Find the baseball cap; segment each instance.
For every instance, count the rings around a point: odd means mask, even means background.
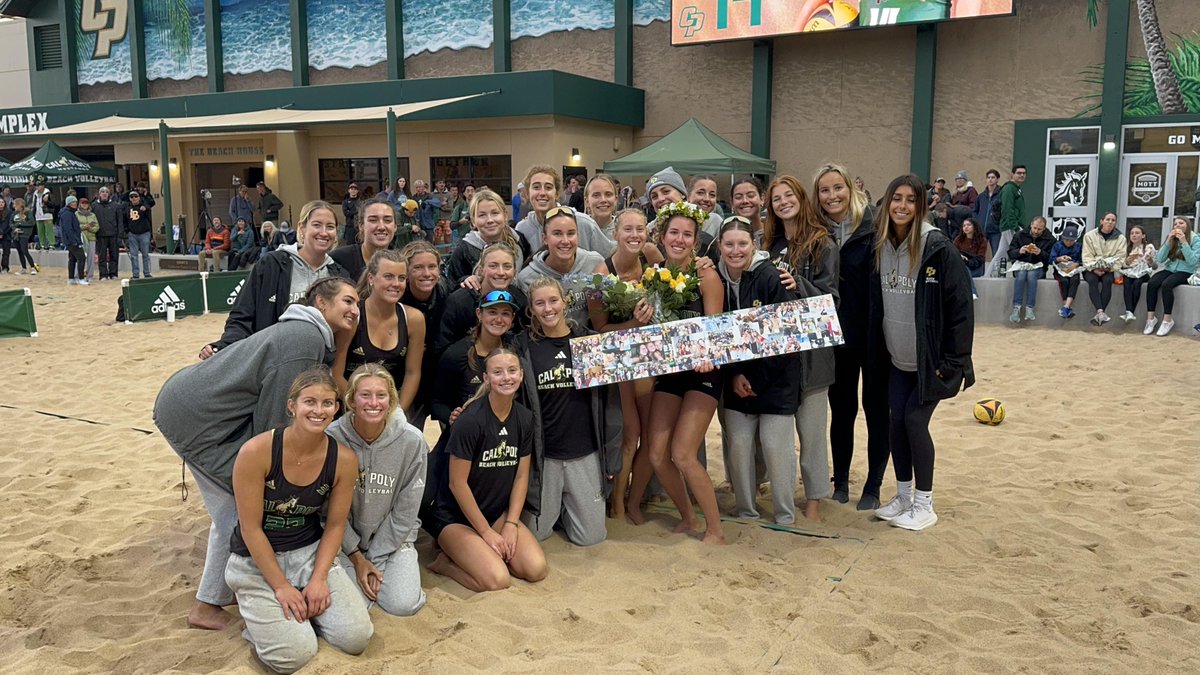
[[[1079,228],[1077,224],[1072,223],[1066,225],[1063,229],[1061,236],[1062,239],[1067,240],[1078,240]]]
[[[402,203],[403,208],[407,211],[416,211],[418,208],[418,204],[415,200],[409,199]]]
[[[358,185],[357,184],[352,182],[352,183],[349,184],[348,188],[351,189],[358,189]]]
[[[511,307],[515,313],[519,309],[513,298],[512,294],[506,290],[493,290],[481,296],[477,308],[482,309],[502,305],[507,305]]]
[[[968,176],[966,170],[959,170],[956,175],[956,179],[967,180]]]

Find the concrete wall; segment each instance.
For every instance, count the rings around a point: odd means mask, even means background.
[[[23,19],[2,18],[0,22],[0,100],[4,108],[27,106],[31,105],[32,99],[30,89],[30,66],[27,42],[27,28]]]

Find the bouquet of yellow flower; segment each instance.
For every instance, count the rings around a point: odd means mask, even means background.
[[[694,267],[690,270],[691,274],[682,272],[675,264],[664,267],[656,266],[646,268],[641,282],[647,299],[654,308],[654,322],[659,323],[679,320],[679,310],[698,298],[698,279],[694,272]]]
[[[563,280],[586,294],[590,300],[596,300],[602,303],[612,322],[619,323],[629,321],[633,316],[634,309],[639,301],[647,296],[642,284],[623,281],[613,274],[606,275],[598,274],[591,275],[579,274],[570,274]]]

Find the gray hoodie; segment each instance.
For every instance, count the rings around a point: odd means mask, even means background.
[[[301,301],[309,287],[318,280],[330,276],[329,266],[335,262],[327,253],[320,267],[315,270],[309,266],[308,262],[299,255],[300,244],[287,244],[280,246],[278,250],[287,252],[293,259],[292,273],[290,281],[289,293],[291,302]]]
[[[397,409],[390,417],[381,436],[369,445],[356,431],[348,414],[333,422],[327,430],[327,434],[354,451],[359,465],[348,524],[342,541],[342,552],[348,555],[359,549],[372,564],[379,565],[403,545],[415,542],[420,526],[418,514],[425,485],[427,459],[429,448],[420,432],[407,422],[403,412]]]
[[[589,216],[583,213],[576,213],[576,219],[578,234],[578,244],[580,249],[598,253],[602,259],[612,254],[616,248],[616,242],[605,234],[596,222]],[[531,248],[535,252],[541,249],[543,243],[542,232],[542,224],[538,221],[536,212],[530,212],[528,216],[517,224],[516,229],[525,237]]]
[[[287,308],[278,323],[220,350],[210,358],[180,370],[165,382],[156,400],[153,413],[154,422],[168,443],[190,466],[231,487],[233,463],[241,446],[253,436],[288,423],[286,401],[294,377],[305,370],[329,363],[334,344],[332,331],[320,312],[309,306],[294,305]]]
[[[907,238],[897,249],[889,240],[885,242],[881,252],[879,266],[882,292],[883,314],[882,327],[886,345],[894,366],[901,371],[912,372],[917,371],[918,359],[916,341],[916,296],[917,282],[921,271],[919,267],[929,235],[936,228],[927,221],[921,224],[920,251],[915,252],[918,267],[913,271],[912,261],[914,254],[908,250]]]
[[[519,273],[516,280],[517,286],[528,295],[530,286],[537,277],[546,276],[563,282],[565,276],[545,263],[549,251],[543,251],[534,255],[528,266]],[[580,290],[571,288],[574,284],[563,283],[568,297],[564,299],[568,304],[567,318],[575,322],[577,326],[583,327],[589,325],[589,318],[586,293]],[[576,254],[574,265],[568,274],[585,274],[590,276],[599,265],[603,264],[604,259],[600,254],[579,248]]]

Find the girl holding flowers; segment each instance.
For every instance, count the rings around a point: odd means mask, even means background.
[[[656,475],[682,516],[676,532],[694,531],[698,523],[688,495],[689,488],[700,505],[706,524],[705,543],[724,544],[724,535],[714,489],[706,470],[697,459],[698,448],[716,409],[722,386],[721,374],[710,361],[697,364],[694,370],[671,374],[656,381],[650,409],[649,454]],[[719,314],[723,308],[723,287],[717,272],[710,267],[696,271],[695,248],[701,228],[708,215],[687,201],[665,205],[659,212],[656,228],[669,269],[654,271],[657,284],[644,276],[644,283],[657,289],[665,315],[676,309],[680,318]],[[640,505],[644,490],[634,485],[627,502],[627,512],[633,523],[643,522]],[[664,298],[662,285],[668,285],[675,293]],[[671,269],[684,270],[676,274]]]

